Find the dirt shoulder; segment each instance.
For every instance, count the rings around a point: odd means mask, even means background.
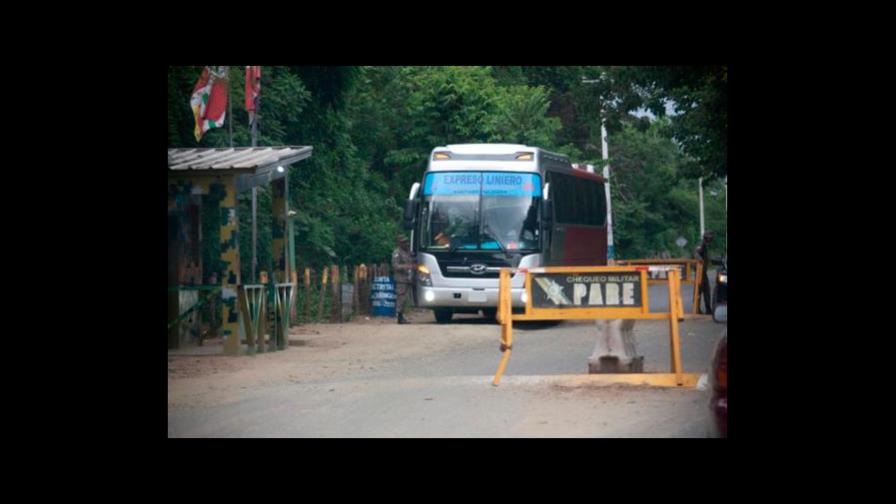
[[[344,379],[356,374],[397,366],[404,360],[430,353],[459,347],[477,339],[497,341],[497,325],[494,331],[482,331],[482,320],[470,320],[470,324],[456,324],[441,326],[438,338],[420,338],[421,332],[431,328],[432,314],[422,310],[409,315],[414,324],[396,325],[393,319],[378,317],[357,317],[350,322],[341,324],[309,324],[290,328],[290,347],[283,351],[259,353],[255,355],[223,356],[221,340],[207,340],[204,348],[190,351],[170,352],[168,358],[168,408],[207,406],[240,400],[253,390],[263,387],[290,382],[295,383],[325,382]]]

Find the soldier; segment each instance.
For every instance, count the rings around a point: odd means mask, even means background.
[[[403,314],[405,304],[411,287],[415,265],[412,260],[409,250],[409,243],[407,237],[400,233],[396,239],[398,246],[393,252],[391,264],[394,272],[396,298],[395,307],[398,324],[409,324]]]
[[[708,277],[708,269],[710,265],[709,247],[714,239],[714,232],[708,229],[704,234],[702,240],[695,249],[694,254],[696,260],[702,261],[702,277],[700,280],[700,292],[698,295],[698,310],[701,293],[706,308],[702,313],[712,313],[710,287]]]

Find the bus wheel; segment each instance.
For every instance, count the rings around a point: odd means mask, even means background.
[[[448,323],[452,320],[453,312],[452,308],[435,308],[433,310],[435,318],[438,324],[443,324]]]
[[[484,318],[491,321],[495,321],[496,320],[497,308],[490,308],[488,309],[484,309],[482,310],[482,314]]]

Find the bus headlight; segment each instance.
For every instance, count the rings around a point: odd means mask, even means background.
[[[521,302],[525,304],[526,303],[527,303],[528,298],[527,293],[525,290],[521,293],[520,298]]]
[[[423,286],[432,286],[430,271],[426,266],[422,264],[418,264],[417,269],[417,276],[419,283]]]
[[[727,274],[719,274],[718,277],[718,282],[721,283],[726,284],[727,282]]]
[[[434,299],[434,292],[430,290],[427,290],[424,295],[424,299],[428,302],[432,302]]]

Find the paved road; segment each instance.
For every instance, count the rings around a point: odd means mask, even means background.
[[[513,354],[500,387],[489,385],[500,356],[498,351],[499,327],[474,316],[458,315],[453,325],[436,325],[428,311],[414,314],[415,324],[406,326],[349,324],[315,326],[309,347],[293,347],[284,352],[221,362],[247,362],[254,367],[279,365],[284,377],[262,375],[257,382],[244,382],[240,394],[214,389],[215,400],[207,399],[203,389],[193,395],[180,393],[192,380],[169,380],[169,404],[174,396],[187,398],[168,408],[168,433],[170,437],[672,437],[705,437],[709,432],[708,391],[619,386],[571,388],[553,385],[537,378],[544,375],[587,373],[587,358],[594,346],[593,322],[577,322],[515,324]],[[706,320],[689,320],[681,323],[682,357],[686,372],[708,372],[711,354],[723,326]],[[645,372],[669,372],[668,322],[639,320],[635,327],[639,353],[645,356]],[[228,375],[222,374],[195,380],[195,388],[216,388]],[[651,306],[660,309],[666,286],[651,287]]]

